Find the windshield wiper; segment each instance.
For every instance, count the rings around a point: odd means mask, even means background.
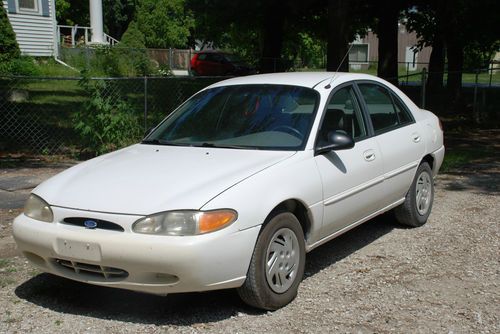
[[[194,146],[204,147],[217,148],[222,148],[241,149],[258,149],[257,147],[247,146],[238,145],[222,144],[218,144],[211,142],[204,142],[202,143]]]
[[[193,146],[187,143],[181,143],[168,141],[161,139],[146,139],[148,140],[144,140],[140,143],[145,144],[157,145],[174,146]]]

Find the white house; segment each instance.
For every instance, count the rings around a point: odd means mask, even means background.
[[[57,27],[55,11],[55,0],[2,0],[3,4],[12,27],[15,33],[22,54],[39,57],[42,56],[53,56],[57,55],[57,44],[56,27]]]

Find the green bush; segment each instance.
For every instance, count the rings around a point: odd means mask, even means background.
[[[83,105],[83,109],[75,114],[73,121],[75,130],[81,137],[89,150],[97,155],[112,151],[122,147],[127,146],[136,142],[141,138],[142,132],[138,119],[133,113],[131,106],[119,94],[113,85],[113,81],[96,80],[90,81],[86,76],[80,81],[80,85],[91,95],[89,101]]]
[[[35,76],[40,74],[40,71],[33,58],[26,56],[21,57],[12,59],[4,62],[0,62],[0,75],[16,75]]]
[[[0,64],[11,60],[20,57],[21,53],[16,39],[15,34],[9,21],[3,5],[0,8]]]

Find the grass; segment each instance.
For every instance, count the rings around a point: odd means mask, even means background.
[[[442,172],[450,172],[461,169],[466,166],[473,168],[483,164],[488,164],[497,162],[500,158],[497,143],[496,145],[497,136],[496,132],[476,130],[476,131],[460,128],[455,130],[445,131],[445,143],[446,151],[441,169]]]
[[[0,259],[0,269],[2,269],[10,265],[10,261],[6,259]]]
[[[80,77],[80,72],[69,67],[63,65],[57,62],[53,59],[40,59],[38,62],[38,68],[41,76],[50,77]]]
[[[472,161],[479,158],[483,158],[487,156],[486,152],[480,151],[482,150],[476,151],[467,150],[461,149],[455,150],[448,150],[445,155],[443,163],[441,167],[441,172],[449,172],[453,170],[468,164]]]

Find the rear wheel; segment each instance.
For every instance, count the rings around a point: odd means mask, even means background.
[[[423,162],[419,166],[415,177],[409,191],[406,196],[404,203],[394,209],[395,216],[399,223],[407,226],[416,227],[424,225],[426,223],[431,211],[434,197],[434,187],[432,174],[432,170],[427,162]]]
[[[284,306],[290,302],[296,297],[299,284],[303,277],[305,261],[305,248],[304,235],[300,223],[292,213],[284,212],[276,215],[263,227],[256,244],[245,283],[238,289],[238,293],[244,302],[255,307],[268,310],[275,310]]]

